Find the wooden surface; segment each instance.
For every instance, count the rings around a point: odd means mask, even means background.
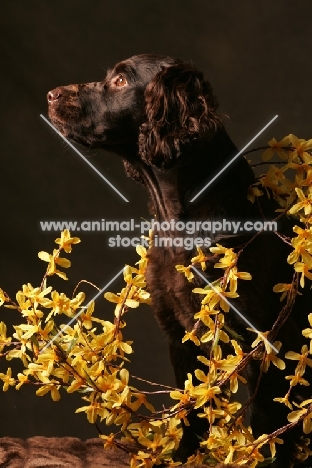
[[[102,468],[106,467],[115,468],[122,468],[129,467],[129,459],[126,453],[119,450],[103,450],[103,442],[99,439],[90,439],[86,441],[81,441],[80,439],[67,437],[61,438],[57,438],[35,437],[24,440],[16,438],[5,437],[0,439],[0,468]],[[235,465],[221,465],[216,466],[215,468],[235,468]],[[196,468],[202,468],[198,464]]]

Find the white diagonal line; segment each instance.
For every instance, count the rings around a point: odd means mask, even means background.
[[[254,327],[254,326],[233,304],[214,287],[212,283],[210,283],[204,275],[193,266],[190,267],[213,289],[214,293],[215,292],[237,313],[242,320],[244,320],[248,325],[251,328],[260,336],[261,336],[262,340],[265,342],[277,353],[279,352],[277,348],[272,344],[268,341],[266,337]]]
[[[51,345],[52,345],[55,340],[75,321],[86,309],[90,304],[92,302],[98,298],[110,284],[112,284],[115,280],[124,270],[124,268],[123,268],[97,293],[91,300],[90,300],[86,306],[81,308],[76,314],[65,326],[62,330],[61,330],[54,336],[52,340],[51,340],[41,349],[39,354],[40,354],[44,351]]]
[[[204,191],[218,178],[220,174],[224,172],[244,151],[248,146],[252,143],[270,126],[273,121],[275,121],[278,116],[279,115],[277,115],[268,122],[248,143],[240,150],[238,154],[231,159],[211,180],[189,201],[192,202]]]
[[[106,178],[96,167],[92,165],[88,159],[80,153],[78,149],[70,142],[53,126],[49,120],[45,118],[41,113],[40,116],[67,144],[85,161],[102,179],[124,200],[129,203],[129,200]]]

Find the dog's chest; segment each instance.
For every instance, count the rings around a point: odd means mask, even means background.
[[[193,252],[187,251],[176,253],[166,249],[152,248],[149,252],[149,259],[146,277],[148,289],[151,295],[153,310],[156,317],[161,326],[165,330],[173,328],[176,321],[186,330],[191,330],[194,325],[194,314],[200,310],[200,300],[199,295],[192,292],[196,286],[202,285],[202,280],[196,276],[192,282],[188,281],[184,274],[180,272],[176,269],[176,265],[181,265],[188,266],[191,262],[193,256]]]

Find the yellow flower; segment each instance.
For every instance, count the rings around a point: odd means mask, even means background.
[[[264,358],[263,365],[263,371],[266,373],[271,363],[281,370],[284,370],[286,366],[284,361],[276,356],[276,350],[275,352],[273,348],[271,348],[271,352],[266,354]],[[283,344],[279,341],[275,341],[277,342],[274,342],[273,346],[279,351],[282,345]]]
[[[200,263],[202,270],[205,271],[206,269],[206,263],[205,263],[208,259],[210,257],[205,256],[205,255],[199,246],[196,246],[197,252],[198,250],[198,255],[192,258],[191,260],[192,264],[195,264]]]
[[[224,410],[225,416],[225,420],[226,422],[230,422],[232,418],[233,414],[234,415],[241,409],[242,405],[241,403],[234,401],[230,402],[226,401],[222,401],[221,406]],[[245,442],[245,437],[243,433],[243,430],[242,432],[238,431],[235,431],[235,438],[240,444],[244,444]],[[238,423],[239,425],[239,420]]]
[[[293,231],[298,235],[298,237],[294,239],[294,247],[299,241],[299,243],[303,243],[303,242],[308,245],[307,246],[311,247],[312,245],[312,228],[304,229],[296,225],[293,227]]]
[[[103,295],[105,299],[111,302],[117,303],[117,305],[115,309],[115,315],[118,316],[122,307],[125,305],[128,307],[132,308],[136,308],[139,306],[139,302],[128,297],[131,295],[129,294],[128,293],[124,287],[121,293],[116,294],[109,292],[107,292]]]
[[[228,300],[224,298],[236,298],[240,296],[234,291],[221,291],[221,287],[219,293],[220,295],[220,305],[221,309],[225,312],[228,312],[230,309],[230,304]]]
[[[196,369],[194,373],[195,377],[200,381],[208,385],[210,384],[211,380],[210,372],[209,371],[206,375],[202,370],[198,369]]]
[[[87,376],[87,368],[86,363],[81,357],[75,361],[71,364],[75,366],[75,372],[74,377],[70,384],[66,389],[68,393],[72,393],[78,390],[84,385],[85,385]],[[101,382],[99,383],[98,388],[102,390]]]
[[[306,435],[312,431],[312,413],[308,413],[308,411],[305,407],[304,409],[297,410],[290,413],[287,417],[288,421],[292,423],[296,422],[305,415],[306,415],[303,419],[303,431]]]
[[[309,271],[312,267],[312,256],[311,258],[311,262],[309,260],[309,262],[311,265],[311,266],[308,266],[307,264],[300,262],[295,263],[294,267],[295,271],[301,273],[300,284],[301,287],[304,288],[305,281],[304,278],[306,277],[311,280],[312,280],[312,272]]]
[[[17,378],[18,376],[19,383],[15,386],[16,390],[19,390],[22,385],[29,382],[28,377],[28,376],[21,373],[18,373],[18,374]]]
[[[37,334],[40,328],[40,326],[38,325],[32,325],[22,324],[18,326],[19,330],[21,330],[23,333],[21,337],[22,339],[27,340],[33,336],[35,334]]]
[[[179,419],[173,418],[172,417],[168,420],[166,430],[166,436],[170,439],[168,440],[172,440],[174,444],[173,448],[175,448],[176,449],[182,437],[183,431],[181,425],[181,423]]]
[[[299,375],[297,374],[293,376],[286,376],[285,378],[286,380],[290,380],[290,384],[291,386],[295,386],[299,384],[300,385],[308,386],[310,385],[308,381],[304,379]]]
[[[4,322],[0,322],[0,353],[3,349],[5,345],[6,346],[10,344],[12,339],[11,337],[7,337],[6,335],[7,331],[7,328]]]
[[[254,442],[258,444],[258,449],[267,443],[268,443],[270,448],[272,458],[274,458],[276,454],[276,451],[275,444],[282,444],[285,442],[281,439],[276,437],[274,438],[268,438],[270,437],[266,434],[263,434]],[[263,441],[261,444],[261,440]]]
[[[303,162],[307,163],[311,163],[312,161],[311,155],[307,152],[312,149],[312,139],[308,140],[300,139],[298,139],[295,135],[291,134],[288,137],[291,143],[292,147],[296,148],[293,152],[293,158],[299,157]]]
[[[312,265],[312,258],[310,254],[312,251],[312,246],[311,233],[310,229],[308,230],[304,230],[296,226],[292,229],[299,235],[296,237],[292,238],[291,243],[295,250],[288,255],[287,262],[290,264],[292,264],[299,260],[300,255],[301,256],[301,260],[305,263],[310,266]]]
[[[296,375],[303,376],[307,364],[310,367],[312,367],[312,359],[308,359],[309,352],[308,347],[307,345],[303,345],[301,350],[301,354],[290,351],[285,354],[285,358],[288,359],[293,360],[297,360],[299,361],[297,366],[295,372]]]
[[[213,253],[218,255],[225,254],[223,255],[229,254],[230,256],[233,252],[233,250],[231,247],[230,249],[225,247],[220,244],[216,244],[216,246],[210,247],[209,250]]]
[[[217,406],[220,406],[220,401],[216,396],[216,395],[221,393],[221,390],[219,386],[209,386],[209,385],[206,380],[205,384],[201,384],[195,387],[191,393],[191,396],[196,398],[196,402],[194,406],[195,409],[200,407],[212,400],[214,401]]]
[[[201,320],[204,324],[206,319],[207,321],[207,317],[210,317],[210,315],[214,315],[219,313],[221,311],[214,309],[208,309],[210,308],[206,305],[204,305],[200,308],[202,309],[194,315],[194,318],[197,319]]]
[[[288,150],[286,149],[289,144],[290,144],[290,140],[288,136],[287,136],[282,139],[283,140],[278,141],[274,138],[273,138],[268,142],[269,148],[265,150],[262,156],[263,161],[269,161],[272,157],[275,153],[276,154],[283,160],[287,159],[288,155]]]
[[[248,461],[253,460],[254,460],[261,463],[262,462],[265,460],[263,455],[259,452],[260,448],[256,447],[255,447],[252,445],[251,447],[247,447],[246,450],[246,454],[248,457]],[[256,463],[252,465],[252,468],[254,468],[259,465]]]
[[[302,331],[302,335],[305,337],[310,339],[310,354],[312,354],[312,330],[311,328],[307,328],[303,330]],[[308,319],[310,326],[312,326],[312,313],[308,315]]]
[[[201,355],[196,358],[201,362],[207,365],[210,369],[210,373],[214,370],[220,370],[229,373],[233,372],[241,360],[242,360],[242,356],[235,356],[229,355],[224,359],[222,359],[222,351],[220,345],[215,345],[213,351],[213,355],[210,360]]]
[[[146,437],[149,433],[149,432],[153,427],[148,421],[144,420],[141,421],[136,423],[130,423],[127,429],[134,438],[138,438],[138,436],[141,436]]]
[[[130,404],[130,406],[133,411],[137,411],[141,406],[143,404],[151,413],[155,412],[155,409],[152,404],[147,401],[147,398],[145,394],[141,393],[133,393],[132,395],[138,399],[133,403]]]
[[[300,444],[297,445],[298,449],[298,453],[296,455],[296,459],[298,459],[298,461],[302,462],[308,459],[308,457],[312,454],[310,448],[309,449],[310,442],[310,438],[300,439]]]
[[[229,442],[227,429],[223,428],[220,427],[215,425],[211,427],[211,432],[210,430],[209,437],[204,441],[202,441],[200,445],[204,447],[205,445],[210,450],[217,449],[221,446],[223,450],[225,448],[227,449],[229,445]]]
[[[191,291],[196,294],[201,294],[205,295],[204,299],[202,299],[201,303],[202,305],[209,304],[210,309],[213,310],[216,305],[220,303],[220,297],[218,293],[219,292],[214,286],[213,290],[211,286],[208,286],[204,288],[195,288]],[[218,289],[221,291],[221,288]]]
[[[130,468],[153,468],[154,464],[155,461],[156,463],[156,459],[151,455],[152,454],[146,453],[140,450],[137,454],[131,454]]]
[[[229,272],[228,279],[230,282],[230,292],[235,293],[236,293],[237,289],[237,281],[238,279],[247,280],[251,280],[252,278],[251,274],[247,272],[238,272],[236,266],[235,266],[231,268]]]
[[[217,247],[211,247],[210,250],[212,253],[219,254],[224,254],[224,257],[220,258],[219,262],[214,265],[214,268],[221,268],[226,269],[231,268],[236,265],[237,259],[237,255],[233,250],[232,248],[225,248],[218,244],[217,243]]]
[[[12,373],[11,368],[8,368],[7,372],[6,374],[0,373],[0,378],[4,383],[3,387],[3,391],[7,391],[9,388],[9,386],[14,386],[16,382],[17,381],[13,378],[12,377]]]
[[[38,257],[42,260],[49,263],[47,270],[47,275],[50,276],[55,274],[62,278],[62,279],[67,280],[66,274],[56,269],[56,265],[59,265],[65,268],[69,268],[71,266],[71,262],[68,259],[64,258],[58,256],[58,251],[54,250],[52,255],[51,255],[44,251],[42,251],[38,253]]]
[[[269,331],[265,332],[259,332],[253,329],[249,328],[246,328],[250,331],[254,332],[258,334],[258,336],[255,341],[251,344],[251,347],[254,348],[260,343],[263,342],[265,346],[266,351],[269,355],[272,351],[272,349],[271,345],[267,339],[267,337],[269,333]]]
[[[139,288],[147,286],[146,285],[145,276],[142,274],[138,274],[133,277],[133,269],[128,265],[126,265],[124,269],[123,276],[124,274],[124,281],[128,284],[134,285],[135,286]]]
[[[304,214],[309,216],[312,212],[312,202],[311,193],[309,194],[309,198],[306,198],[303,191],[300,188],[296,187],[295,190],[297,194],[300,201],[291,207],[288,211],[289,214],[293,214],[296,213],[302,209],[304,209]]]
[[[155,434],[150,434],[149,438],[144,437],[140,437],[138,438],[138,442],[142,445],[152,450],[152,453],[155,453],[160,447],[166,443],[167,443],[167,438],[162,436],[162,435],[157,433]]]
[[[236,393],[238,390],[238,381],[243,382],[241,383],[246,384],[247,382],[247,380],[236,372],[232,372],[230,376],[230,390],[232,393]]]
[[[288,293],[288,292],[292,291],[293,287],[292,283],[288,284],[282,283],[278,283],[280,284],[276,284],[273,288],[273,291],[277,293],[282,293],[280,300],[281,301],[285,298]]]
[[[186,267],[182,265],[176,265],[176,270],[182,273],[184,273],[185,277],[189,280],[187,281],[192,281],[194,277],[194,275],[192,271],[191,270],[191,265],[190,265],[187,267]]]
[[[0,287],[0,306],[6,301],[6,297],[4,292]]]
[[[284,396],[286,397],[276,398],[275,398],[272,400],[283,404],[284,404],[290,409],[292,410],[293,408],[291,404],[288,399],[288,395]]]
[[[191,397],[189,393],[181,392],[177,390],[175,390],[170,392],[170,397],[174,400],[178,400],[178,403],[172,409],[172,410],[180,406],[187,405],[190,403],[191,399]]]
[[[81,240],[77,237],[70,237],[70,233],[66,228],[61,234],[61,238],[56,239],[55,242],[55,243],[60,245],[60,249],[61,247],[66,253],[70,253],[72,250],[72,244],[76,244],[81,242]]]
[[[229,445],[227,449],[227,456],[224,461],[225,465],[230,463],[234,461],[234,458],[233,458],[238,447],[236,446]]]
[[[225,298],[236,298],[240,296],[235,292],[225,291],[219,286],[208,285],[210,286],[206,288],[197,288],[193,289],[193,293],[198,294],[204,294],[205,298],[201,302],[202,305],[209,304],[210,309],[214,309],[216,305],[220,304],[220,306],[224,312],[228,312],[230,309],[230,302]]]
[[[236,340],[231,340],[231,343],[235,351],[236,356],[237,356],[242,360],[245,354],[244,353],[241,347],[237,342]]]
[[[59,391],[60,385],[53,383],[49,383],[51,384],[47,384],[41,387],[36,391],[36,395],[38,396],[42,396],[48,393],[49,392],[51,392],[51,397],[53,401],[59,401],[61,397]]]
[[[187,463],[191,466],[196,466],[200,465],[201,466],[205,457],[205,455],[198,451],[195,454],[189,457],[188,458]]]
[[[312,168],[311,170],[310,166],[306,172],[306,178],[300,181],[300,185],[302,186],[306,186],[308,187],[312,185]]]
[[[79,320],[81,320],[83,324],[83,325],[87,330],[91,330],[92,326],[92,315],[94,311],[94,307],[95,305],[94,301],[92,301],[87,308],[85,312],[82,312],[79,316]]]
[[[44,306],[49,302],[49,298],[44,297],[51,292],[52,288],[53,287],[49,287],[42,290],[42,289],[38,287],[34,289],[30,283],[26,284],[28,285],[23,285],[22,290],[24,291],[20,292],[20,291],[16,294],[22,294],[26,297],[31,300],[31,302],[36,304],[40,304]]]
[[[9,351],[6,357],[8,361],[14,359],[12,358],[17,358],[21,359],[25,367],[29,366],[28,365],[28,360],[30,360],[29,356],[26,353],[27,347],[31,346],[28,344],[28,340],[23,339],[22,336],[22,330],[21,330],[16,326],[14,326],[14,327],[16,331],[12,336],[22,343],[20,349],[13,349]]]
[[[42,305],[46,308],[46,304],[49,303],[49,299],[44,296],[49,294],[52,288],[50,287],[43,290],[39,287],[35,288],[29,283],[26,285],[25,283],[22,287],[22,291],[18,291],[16,295],[16,299],[19,307],[19,309],[24,317],[27,317],[29,322],[37,322],[37,319],[42,317],[44,313],[37,309],[38,304]]]
[[[287,164],[287,168],[290,169],[296,170],[296,180],[300,182],[300,185],[303,180],[304,180],[304,176],[310,169],[310,168],[309,164],[305,163],[303,163],[299,160],[299,162],[294,162],[294,160],[299,159],[295,157],[297,156],[295,156],[293,161],[291,161]],[[293,154],[290,155],[293,157]]]
[[[51,319],[42,330],[41,325],[39,322],[38,333],[40,335],[40,339],[47,341],[48,341],[51,339],[50,334],[53,329],[54,329],[54,323]]]
[[[85,412],[87,416],[88,421],[92,424],[96,422],[97,417],[100,416],[101,420],[108,416],[109,413],[103,404],[97,401],[93,401],[90,405],[78,408],[75,412],[76,413]]]
[[[248,194],[247,199],[252,203],[254,203],[256,197],[262,196],[263,194],[263,192],[256,186],[250,186],[248,189]]]
[[[59,293],[56,291],[52,291],[51,295],[51,299],[47,304],[46,302],[45,307],[53,309],[49,315],[48,316],[46,320],[50,319],[52,315],[57,315],[63,313],[67,314],[65,315],[70,315],[71,310],[70,305],[70,299],[63,293]]]
[[[105,441],[104,445],[104,449],[115,449],[116,447],[115,439],[116,435],[113,433],[111,433],[111,434],[107,436],[108,435],[100,434],[99,437]]]
[[[139,273],[144,274],[146,271],[148,261],[147,252],[146,248],[145,247],[141,245],[137,245],[136,247],[136,251],[141,258],[136,264],[140,265],[139,266],[138,274]]]
[[[222,330],[222,328],[224,325],[224,318],[223,314],[219,314],[218,316],[218,320],[216,321],[212,320],[209,316],[205,321],[205,323],[209,329],[209,331],[205,333],[201,336],[201,342],[204,343],[214,340],[216,341],[219,339],[224,342],[227,343],[229,342],[229,337],[227,333]]]
[[[285,172],[287,168],[286,167],[280,168],[272,164],[269,168],[266,174],[260,178],[260,181],[263,187],[269,188],[276,194],[284,194],[285,192],[284,184],[287,182],[284,173]]]
[[[195,331],[194,329],[189,332],[185,331],[185,334],[183,338],[182,339],[182,343],[186,342],[186,341],[190,340],[195,343],[195,345],[199,346],[200,344],[200,340],[197,338],[196,333],[196,329]]]

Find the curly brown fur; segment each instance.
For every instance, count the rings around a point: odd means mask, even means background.
[[[210,84],[196,68],[190,64],[180,63],[166,68],[157,74],[152,82],[146,87],[145,96],[146,106],[145,110],[146,120],[141,126],[139,138],[139,154],[144,162],[161,167],[170,167],[170,162],[174,164],[177,158],[181,153],[184,145],[188,144],[208,133],[216,130],[220,125],[220,120],[216,113],[218,105]]]

